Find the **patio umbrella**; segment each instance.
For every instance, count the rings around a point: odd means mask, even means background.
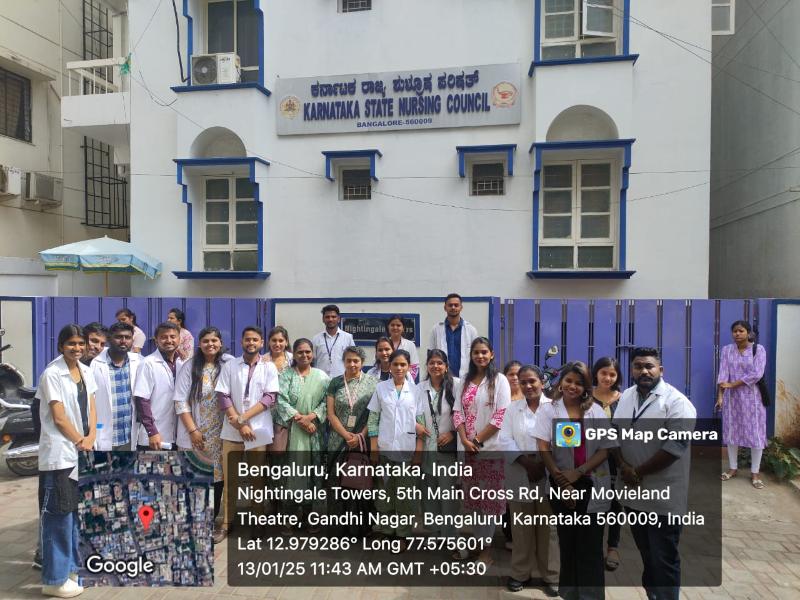
[[[46,270],[80,270],[105,274],[105,295],[108,296],[108,272],[140,273],[149,278],[154,278],[161,274],[162,263],[140,250],[130,243],[105,237],[77,242],[42,251],[39,253]]]

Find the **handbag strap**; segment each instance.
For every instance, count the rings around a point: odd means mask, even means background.
[[[440,436],[439,430],[436,413],[433,407],[432,400],[430,392],[430,389],[426,390],[429,405],[431,413],[433,426],[435,431],[436,439],[438,440]]]

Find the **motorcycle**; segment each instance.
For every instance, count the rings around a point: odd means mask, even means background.
[[[38,434],[33,412],[35,389],[25,385],[24,375],[10,363],[0,363],[0,442],[6,447],[2,453],[9,470],[18,475],[23,476],[35,475],[38,471]],[[12,345],[8,344],[0,347],[0,353],[9,349]],[[0,337],[5,334],[4,330],[0,329]]]
[[[546,396],[550,397],[560,376],[561,367],[552,367],[548,365],[548,361],[559,354],[559,347],[553,344],[546,352],[544,364],[542,369],[544,378],[543,381],[543,391]]]

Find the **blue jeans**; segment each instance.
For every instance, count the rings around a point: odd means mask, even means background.
[[[680,595],[680,557],[678,549],[680,535],[682,529],[682,525],[669,525],[665,516],[659,516],[660,526],[652,525],[631,525],[630,528],[644,565],[642,580],[642,584],[649,600],[678,600]],[[628,512],[634,513],[641,512],[627,508]]]
[[[58,507],[58,500],[59,492],[56,482],[55,471],[41,471],[40,476],[40,486],[43,491],[40,518],[40,536],[39,541],[42,554],[42,581],[44,585],[61,585],[66,581],[71,573],[76,573],[81,562],[78,550],[79,544],[78,515],[77,511],[61,514]]]

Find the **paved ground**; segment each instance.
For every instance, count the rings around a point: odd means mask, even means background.
[[[800,493],[788,485],[781,485],[766,477],[767,487],[763,490],[753,490],[747,477],[740,477],[723,484],[723,586],[715,588],[685,588],[681,596],[689,600],[762,599],[797,600],[800,596]],[[515,595],[500,588],[256,588],[232,588],[227,586],[226,549],[224,544],[216,550],[216,585],[212,588],[90,589],[80,597],[87,600],[201,600],[214,598],[300,600],[348,600],[441,599],[476,600],[530,598],[546,598],[540,590],[526,590]],[[40,598],[40,573],[30,567],[36,541],[36,478],[20,478],[10,473],[3,463],[0,467],[0,600]],[[609,587],[606,594],[609,600],[646,599],[642,589],[627,587]],[[634,548],[622,546],[623,561],[639,561]],[[508,559],[498,550],[500,564]]]

